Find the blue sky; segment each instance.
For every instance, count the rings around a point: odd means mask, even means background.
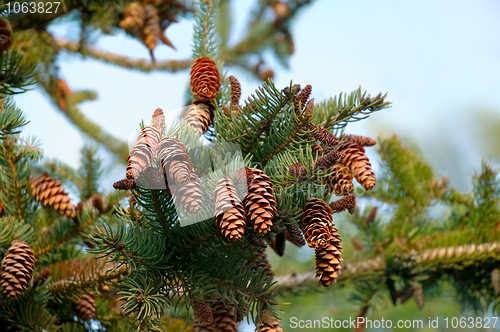
[[[320,0],[303,10],[296,20],[293,29],[296,51],[291,60],[289,69],[282,68],[272,60],[277,87],[287,86],[290,80],[303,85],[312,84],[314,100],[319,101],[342,92],[349,92],[360,86],[373,95],[388,92],[388,100],[394,103],[392,108],[374,115],[367,120],[346,127],[348,132],[384,137],[396,133],[414,139],[421,147],[424,157],[432,163],[440,174],[448,174],[455,185],[462,189],[470,189],[470,176],[480,165],[481,153],[476,151],[471,125],[480,126],[473,114],[481,110],[497,122],[500,115],[498,100],[500,93],[500,2],[494,0],[458,1],[443,0],[395,1],[353,1]],[[112,134],[125,140],[142,119],[149,121],[154,110],[160,106],[171,121],[177,117],[189,78],[188,71],[176,74],[162,73],[147,74],[123,69],[92,60],[84,60],[77,56],[64,54],[60,59],[61,77],[65,79],[73,90],[94,90],[98,92],[99,99],[81,105],[82,111]],[[74,166],[78,165],[79,149],[84,141],[83,135],[65,119],[39,90],[35,90],[16,97],[16,101],[31,121],[23,134],[39,137],[47,157],[60,159]],[[190,56],[192,21],[184,19],[168,28],[167,34],[178,50],[173,50],[162,45],[155,52],[157,59],[184,59]],[[121,32],[113,36],[100,38],[96,47],[135,58],[148,58],[148,51],[141,43],[126,36]],[[235,28],[233,38],[244,32],[247,14],[255,1],[233,1]],[[248,96],[260,83],[238,70],[231,70],[242,82],[243,96]],[[78,36],[78,27],[65,24],[51,28],[57,36],[71,39]],[[116,181],[116,168],[107,182]],[[376,158],[371,151],[369,157]]]

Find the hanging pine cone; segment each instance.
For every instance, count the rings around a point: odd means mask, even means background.
[[[203,206],[203,201],[201,187],[201,183],[197,176],[192,171],[190,182],[184,184],[176,187],[175,196],[175,200],[176,204],[180,204],[184,210],[190,213],[194,214],[199,212]]]
[[[300,247],[304,246],[306,243],[303,237],[302,232],[298,223],[294,223],[290,224],[285,224],[286,230],[286,236],[287,240],[291,242],[297,246]]]
[[[284,231],[277,234],[275,240],[270,242],[270,246],[276,253],[278,255],[281,257],[284,255],[286,246],[286,235],[285,231]]]
[[[282,332],[283,330],[279,322],[280,320],[273,315],[269,309],[265,309],[260,312],[260,316],[261,322],[256,324],[256,331],[261,332]]]
[[[309,247],[316,249],[322,248],[328,245],[332,237],[333,225],[333,220],[331,208],[321,199],[313,198],[306,203],[303,207],[303,212],[301,220],[301,228]]]
[[[33,196],[37,202],[41,202],[42,206],[53,209],[59,213],[73,219],[76,214],[74,207],[72,204],[67,192],[61,187],[61,183],[45,175],[41,175],[34,177],[30,177],[30,182]]]
[[[96,306],[95,300],[90,296],[85,294],[78,298],[73,298],[73,308],[75,312],[77,317],[83,321],[89,321],[95,316]]]
[[[352,181],[353,177],[348,168],[341,165],[336,165],[329,170],[333,172],[329,177],[322,178],[323,184],[326,184],[328,192],[331,193],[333,192],[338,196],[346,195],[352,192],[354,188]]]
[[[341,141],[338,146],[338,151],[344,153],[345,157],[341,158],[339,162],[350,169],[353,174],[358,182],[362,185],[364,189],[368,190],[372,190],[375,185],[375,176],[372,170],[371,165],[368,158],[365,154],[365,150],[361,147],[355,143],[350,141]]]
[[[184,119],[193,129],[201,135],[205,134],[207,132],[213,121],[214,114],[213,107],[213,103],[208,102],[206,103],[192,103]]]
[[[158,42],[161,38],[162,32],[160,25],[160,18],[158,15],[158,10],[152,5],[148,4],[144,6],[144,23],[143,32],[141,36],[143,41],[146,46],[150,51],[151,55]]]
[[[204,322],[209,324],[213,322],[213,315],[211,310],[209,306],[204,302],[194,299],[190,301],[193,307],[196,311],[200,319]]]
[[[220,88],[220,76],[216,65],[214,61],[207,57],[201,57],[203,58],[198,58],[192,66],[190,75],[191,79],[190,85],[193,93],[200,101],[212,101],[216,98]]]
[[[1,284],[3,288],[3,294],[7,296],[10,300],[15,300],[24,294],[27,289],[32,278],[35,265],[35,256],[33,251],[27,243],[22,241],[13,241],[12,244],[3,258],[0,273]]]
[[[318,158],[315,162],[313,166],[313,169],[328,169],[336,164],[341,158],[345,157],[346,156],[342,153],[337,151],[332,151],[323,156]]]
[[[254,249],[259,249],[264,248],[264,250],[267,246],[263,241],[251,228],[247,228],[245,232],[246,236],[246,238],[250,244],[251,244]]]
[[[129,32],[134,31],[137,33],[142,31],[144,25],[145,19],[145,14],[144,7],[140,3],[136,2],[131,2],[124,14],[123,19],[119,23],[119,27]]]
[[[132,179],[136,178],[140,174],[150,165],[156,153],[161,136],[158,130],[155,126],[145,126],[138,138],[138,140],[134,147],[131,151],[127,159],[128,163],[126,172],[127,178]]]
[[[365,220],[365,224],[367,224],[367,225],[371,223],[375,220],[378,209],[378,208],[379,207],[375,206],[373,207],[372,207],[367,215],[366,214]]]
[[[0,54],[4,52],[8,49],[9,49],[12,43],[12,39],[11,36],[12,34],[5,20],[0,19]]]
[[[325,288],[336,282],[341,269],[343,260],[341,256],[343,254],[341,244],[340,246],[341,240],[340,238],[336,230],[332,233],[332,239],[329,244],[325,247],[320,249],[315,249],[316,267],[316,277],[319,277],[319,281]]]
[[[261,170],[255,168],[251,168],[253,175],[253,179],[251,183],[248,187],[248,192],[244,202],[245,209],[247,216],[253,223],[255,231],[259,234],[265,234],[271,229],[273,216],[276,211],[276,202],[274,196],[274,192],[273,185],[268,176]]]
[[[157,159],[161,166],[166,179],[167,179],[170,187],[173,184],[185,184],[190,180],[193,166],[189,159],[189,157],[185,152],[186,146],[176,138],[165,137],[162,138],[158,147],[158,154]]]
[[[39,285],[41,285],[47,280],[50,275],[51,271],[49,267],[46,267],[40,272],[34,280],[33,283],[33,288],[35,288]]]
[[[227,178],[223,178],[217,183],[214,195],[214,199],[216,203],[214,217],[215,215],[216,225],[221,229],[221,233],[231,242],[239,240],[244,233],[244,228],[246,224],[245,212],[241,201],[238,196],[237,192],[231,179]]]
[[[213,306],[213,321],[212,325],[215,327],[215,331],[220,332],[235,332],[238,330],[237,325],[238,325],[235,319],[234,312],[234,305],[230,304],[228,309],[223,303],[222,299],[218,299]]]
[[[329,206],[331,209],[333,213],[339,213],[345,210],[349,210],[349,211],[352,215],[353,211],[352,213],[353,206],[355,207],[356,200],[356,196],[354,194],[350,194],[345,196],[340,199],[329,204]]]
[[[127,190],[134,189],[136,185],[135,181],[133,179],[129,179],[128,178],[117,181],[113,185],[114,189],[119,190]]]
[[[313,153],[319,152],[317,153],[322,154],[324,151],[320,144],[319,143],[315,143],[311,148]]]
[[[376,140],[372,138],[365,136],[349,134],[344,134],[342,139],[347,140],[353,142],[362,147],[367,146],[372,146],[376,145]]]
[[[213,323],[207,323],[197,317],[194,311],[192,316],[193,322],[193,328],[194,332],[217,332],[216,328]]]

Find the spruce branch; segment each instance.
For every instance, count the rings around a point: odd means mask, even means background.
[[[119,55],[91,48],[85,48],[85,55],[94,59],[119,66],[119,67],[138,70],[143,72],[162,71],[174,73],[189,68],[193,62],[191,59],[185,60],[167,60],[151,62],[150,60],[136,59],[132,59],[126,56]],[[80,53],[79,43],[74,42],[62,39],[59,39],[55,41],[59,47],[71,53]]]
[[[218,43],[216,36],[216,27],[217,25],[219,0],[205,0],[203,1],[199,1],[199,7],[195,14],[195,22],[193,38],[193,58],[196,59],[203,57],[207,57],[214,59],[217,51]]]

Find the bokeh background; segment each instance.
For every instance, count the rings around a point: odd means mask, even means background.
[[[419,146],[421,153],[439,175],[447,175],[458,190],[472,190],[471,178],[483,158],[500,162],[500,0],[478,0],[360,1],[320,0],[303,9],[292,26],[295,48],[289,68],[285,68],[275,61],[271,53],[264,55],[274,71],[277,87],[289,86],[290,80],[303,86],[310,83],[313,88],[312,96],[317,101],[361,87],[374,95],[380,92],[388,93],[387,99],[393,103],[391,108],[375,114],[365,121],[348,125],[346,132],[382,137],[396,133]],[[189,80],[189,72],[169,73],[144,73],[120,68],[70,54],[62,54],[60,60],[61,77],[75,90],[95,90],[99,99],[81,104],[81,111],[116,137],[127,140],[130,133],[137,129],[141,120],[149,121],[154,110],[159,107],[163,109],[168,123],[178,119]],[[14,98],[31,122],[24,131],[24,135],[37,136],[47,158],[57,158],[75,167],[79,165],[80,148],[87,139],[66,120],[39,88]],[[303,319],[320,319],[325,316],[346,319],[355,316],[357,308],[349,303],[349,294],[331,287],[324,293],[288,298],[282,308],[286,311],[282,325],[288,332],[289,319],[293,316]],[[421,312],[412,300],[395,308],[391,304],[369,314],[369,318],[383,317],[387,319],[426,319],[438,316],[449,317],[471,316],[473,312],[460,312],[460,306],[453,299],[453,292],[445,287],[443,292],[428,302]],[[185,18],[168,28],[167,34],[177,49],[159,46],[155,52],[156,59],[187,59],[191,54],[193,19]],[[98,48],[134,58],[149,58],[149,51],[139,42],[118,31],[114,36],[96,36]],[[273,267],[283,273],[304,271],[313,257],[313,250],[309,248],[288,248],[284,259],[278,259],[274,252],[269,253]],[[232,0],[234,30],[231,37],[235,40],[246,30],[245,21],[255,1]],[[106,167],[103,188],[112,190],[111,184],[124,174],[125,165],[118,165],[110,154],[103,150],[101,154]],[[79,27],[72,23],[60,21],[49,28],[58,37],[78,41]],[[246,98],[261,82],[241,70],[230,68],[228,73],[236,76],[242,84],[242,96]],[[339,220],[339,228],[344,227],[343,232],[349,232],[349,222]],[[369,151],[369,156],[377,170],[377,155]],[[253,331],[252,326],[242,326],[243,330]]]

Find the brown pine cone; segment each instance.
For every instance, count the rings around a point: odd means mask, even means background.
[[[332,235],[332,239],[329,244],[329,245],[324,248],[319,249],[315,250],[316,266],[316,277],[320,278],[319,282],[325,287],[327,287],[336,282],[341,269],[343,260],[341,256],[343,253],[341,245],[341,240],[338,234],[336,228]]]
[[[238,111],[239,103],[241,96],[241,85],[237,78],[233,76],[229,76],[230,83],[231,89],[231,106],[232,112],[234,117],[238,116],[237,111]]]
[[[213,322],[213,315],[211,310],[209,306],[204,302],[195,299],[191,299],[191,303],[193,307],[196,311],[200,319],[204,322],[209,324]]]
[[[334,146],[338,144],[339,144],[339,140],[331,133],[329,131],[322,127],[313,125],[314,124],[309,124],[310,129],[315,129],[313,133],[314,137],[319,141],[325,145],[328,146]]]
[[[191,80],[190,84],[193,94],[201,101],[213,101],[217,97],[220,87],[220,76],[216,65],[214,61],[207,57],[204,57],[197,59],[191,68]]]
[[[251,244],[254,249],[259,249],[264,248],[264,250],[267,246],[263,241],[251,228],[247,228],[245,232],[246,236],[246,238],[250,244]]]
[[[113,184],[114,189],[119,190],[129,190],[135,188],[136,184],[134,180],[126,178],[118,181]]]
[[[0,277],[4,295],[11,300],[15,300],[24,294],[28,287],[32,278],[35,265],[35,256],[33,251],[29,245],[26,242],[14,240],[9,248],[2,261],[2,265],[0,271]]]
[[[286,236],[287,240],[291,242],[297,246],[300,247],[304,246],[306,243],[303,237],[302,232],[298,223],[294,223],[290,224],[285,224],[286,230]]]
[[[349,210],[349,211],[352,215],[351,211],[353,206],[355,207],[356,201],[356,196],[353,194],[349,194],[340,199],[329,204],[329,206],[332,210],[333,213],[339,213],[345,210]]]
[[[324,151],[320,144],[318,143],[314,144],[311,148],[313,153],[319,152],[317,153],[322,154]]]
[[[256,324],[256,331],[261,332],[282,332],[283,330],[279,322],[280,320],[273,315],[269,309],[265,309],[260,312],[260,316],[261,322]]]
[[[85,294],[78,298],[73,298],[73,308],[75,312],[77,317],[83,321],[89,321],[95,316],[96,306],[95,300],[90,296]]]
[[[273,185],[268,176],[261,170],[255,168],[251,168],[253,175],[253,179],[251,183],[248,187],[248,192],[244,202],[245,210],[248,218],[253,222],[254,228],[257,234],[265,234],[271,229],[273,217],[277,210],[276,207],[276,201],[274,197],[274,192]]]
[[[74,218],[76,214],[75,209],[66,191],[61,187],[61,183],[45,175],[42,175],[34,177],[30,177],[30,181],[33,195],[36,201],[41,202],[42,206],[52,209],[63,215],[65,215],[70,218]]]
[[[376,145],[376,140],[372,138],[365,136],[349,134],[344,134],[342,139],[347,140],[353,142],[362,147],[367,146],[372,146]]]
[[[136,179],[136,184],[140,187],[150,189],[163,189],[166,187],[164,178],[161,172],[155,167],[150,166],[145,169],[143,176],[139,176],[137,180]]]
[[[152,5],[148,4],[143,6],[144,8],[144,20],[143,33],[141,36],[141,38],[148,49],[152,52],[161,38],[162,32],[160,25],[160,19],[158,15],[158,10]]]
[[[373,207],[372,207],[367,215],[366,214],[365,220],[365,224],[367,224],[367,225],[371,223],[375,220],[378,209],[378,208],[379,207],[375,206]]]
[[[365,150],[354,142],[346,141],[341,141],[338,146],[338,151],[342,152],[346,155],[339,160],[340,163],[349,168],[355,177],[358,182],[362,185],[364,189],[368,190],[372,190],[375,185],[375,176],[372,170],[371,165],[368,158],[365,154]]]
[[[12,37],[11,39],[12,34],[5,20],[0,19],[0,54],[4,52],[8,49],[9,49],[12,43]]]
[[[316,249],[322,248],[328,245],[332,237],[331,233],[333,229],[333,221],[332,212],[329,206],[321,199],[313,198],[306,203],[303,207],[303,212],[301,220],[301,228],[309,247]]]
[[[336,165],[330,170],[334,172],[328,177],[322,179],[323,184],[326,184],[328,192],[330,193],[334,192],[337,196],[341,196],[346,195],[352,192],[354,188],[352,181],[353,177],[348,168],[341,165]]]
[[[289,172],[293,177],[298,178],[302,178],[306,176],[307,175],[307,171],[305,167],[300,163],[294,163],[296,164],[292,164],[289,168]]]
[[[152,118],[152,125],[156,127],[158,130],[160,134],[160,137],[163,136],[164,131],[166,126],[165,123],[165,117],[163,112],[161,108],[157,108],[154,113]]]
[[[306,103],[310,96],[312,91],[312,86],[310,85],[306,85],[295,97],[293,103],[294,101],[294,104],[295,112],[298,116],[304,108],[306,104]]]
[[[313,169],[321,168],[324,169],[328,169],[336,164],[341,158],[345,157],[346,156],[342,153],[337,151],[332,151],[317,159],[313,166]]]
[[[189,159],[189,157],[185,152],[186,146],[176,138],[165,137],[162,138],[158,147],[158,154],[157,158],[162,168],[165,177],[168,181],[169,186],[176,184],[185,184],[190,180],[193,166]]]
[[[220,299],[214,303],[213,308],[213,320],[212,324],[215,328],[215,331],[220,332],[235,332],[238,330],[237,326],[238,324],[235,319],[234,312],[234,305],[232,304],[229,305],[229,308],[224,305],[222,299]]]
[[[278,255],[281,257],[284,255],[286,246],[286,232],[284,231],[280,233],[275,234],[277,235],[276,236],[275,240],[270,242],[270,246],[276,253]]]
[[[145,14],[144,7],[140,3],[136,2],[131,2],[124,14],[123,19],[119,23],[119,27],[129,32],[134,31],[137,33],[142,31],[144,26],[145,18]]]
[[[198,319],[198,318],[194,312],[193,313],[192,317],[193,321],[193,328],[194,332],[217,332],[216,328],[213,323],[213,322],[209,324],[209,323],[204,322],[202,319]]]
[[[206,133],[213,122],[214,113],[213,108],[213,103],[192,103],[184,119],[193,129],[201,135]]]
[[[203,201],[200,181],[194,172],[192,172],[190,181],[182,185],[176,186],[175,197],[175,202],[181,205],[183,209],[190,213],[194,214],[199,212],[203,206]]]
[[[127,159],[128,163],[126,173],[127,178],[134,179],[146,169],[151,163],[157,151],[161,136],[161,134],[155,126],[145,126],[138,138],[137,142],[131,151]]]
[[[244,233],[244,228],[246,224],[245,212],[241,201],[238,196],[237,192],[231,179],[227,178],[223,178],[217,183],[214,195],[214,199],[216,203],[214,217],[215,215],[216,225],[221,229],[221,233],[231,242],[239,240]]]
[[[34,280],[33,283],[33,288],[35,288],[39,285],[41,285],[47,280],[50,275],[51,271],[49,267],[47,267],[43,269]]]

